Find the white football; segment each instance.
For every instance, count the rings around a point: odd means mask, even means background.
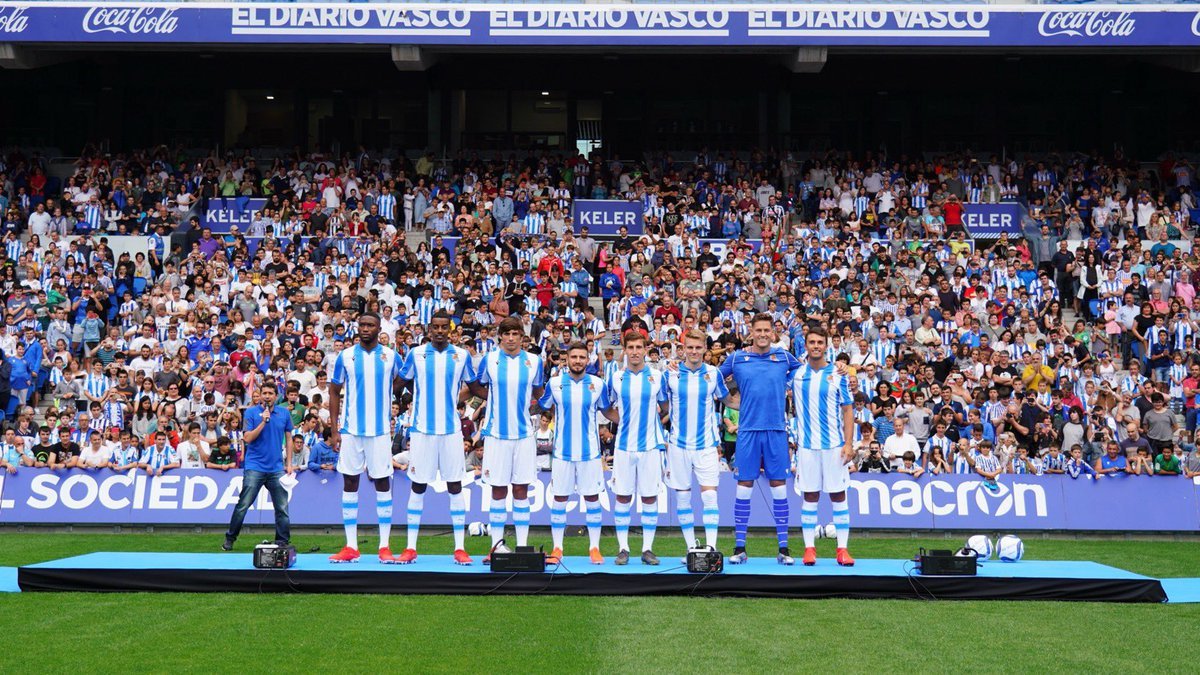
[[[1004,562],[1016,562],[1022,559],[1023,555],[1023,543],[1021,539],[1014,535],[1005,535],[999,539],[996,546],[997,552],[997,557]]]
[[[827,538],[832,539],[836,538],[837,534],[836,526],[832,523],[829,523],[824,526],[824,537]]]
[[[991,558],[993,551],[993,544],[989,537],[981,534],[972,536],[967,540],[965,547],[975,551],[979,560],[987,560]]]
[[[488,525],[482,522],[476,521],[468,524],[467,531],[470,536],[483,536],[488,534],[489,529]]]

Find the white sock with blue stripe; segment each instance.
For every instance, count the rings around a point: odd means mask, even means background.
[[[643,509],[641,515],[641,523],[643,531],[643,551],[652,551],[659,517],[659,511],[657,502],[650,504],[643,504]]]
[[[504,533],[507,516],[505,500],[499,500],[493,499],[489,511],[489,527],[493,549],[504,537]]]
[[[451,520],[453,530],[455,551],[464,549],[465,527],[465,510],[466,500],[465,495],[462,491],[450,495]]]
[[[513,499],[513,520],[518,547],[527,545],[530,517],[530,508],[528,499]]]
[[[617,537],[619,550],[624,551],[629,551],[628,540],[628,531],[631,519],[630,513],[632,502],[623,503],[617,500],[614,504],[614,524]]]
[[[806,500],[802,502],[801,513],[801,523],[804,542],[806,548],[815,548],[816,530],[818,523],[818,502],[810,502]]]
[[[833,502],[833,523],[835,527],[838,548],[847,548],[849,533],[849,527],[850,519],[848,505],[847,501]]]
[[[677,517],[687,548],[690,549],[696,547],[696,541],[694,523],[694,516],[692,502],[692,494],[690,490],[678,490],[676,494]]]
[[[411,492],[407,504],[407,539],[406,548],[416,550],[421,519],[423,512],[424,493]]]
[[[701,495],[703,507],[703,515],[702,515],[707,545],[716,548],[718,537],[719,518],[718,499],[718,494],[716,490],[702,490]]]
[[[390,490],[376,493],[376,506],[380,540],[379,548],[389,548],[393,509],[392,491]]]
[[[342,500],[342,515],[346,538],[346,546],[354,550],[358,550],[357,537],[358,492],[349,492],[343,491]]]
[[[589,550],[593,548],[598,548],[600,540],[602,523],[602,510],[599,501],[586,501],[586,520],[589,537]]]
[[[563,545],[563,541],[567,519],[566,502],[556,500],[552,500],[550,504],[550,517],[553,545],[554,549],[561,549]]]

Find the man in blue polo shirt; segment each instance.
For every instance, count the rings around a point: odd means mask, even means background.
[[[258,405],[248,408],[244,414],[244,423],[246,447],[242,487],[239,500],[234,510],[222,549],[230,552],[241,529],[246,513],[254,502],[261,488],[265,485],[273,503],[275,514],[275,543],[283,545],[290,541],[290,519],[287,511],[288,493],[280,481],[284,474],[283,455],[285,441],[293,427],[291,416],[287,409],[277,404],[278,399],[276,385],[271,382],[264,382],[256,393]]]
[[[773,318],[767,314],[757,314],[750,322],[751,347],[730,354],[720,368],[721,375],[733,382],[740,391],[739,426],[734,460],[738,483],[734,508],[735,530],[735,548],[729,563],[742,564],[748,559],[745,547],[753,485],[761,472],[765,473],[771,489],[779,544],[778,562],[789,565],[793,563],[786,541],[786,526],[789,518],[785,485],[789,469],[789,460],[785,413],[788,385],[792,376],[801,364],[791,353],[772,345],[775,339]]]

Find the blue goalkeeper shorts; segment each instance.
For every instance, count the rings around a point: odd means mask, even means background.
[[[738,431],[734,462],[738,481],[754,481],[764,472],[767,480],[786,480],[789,472],[788,438],[785,430],[765,430],[763,431]]]

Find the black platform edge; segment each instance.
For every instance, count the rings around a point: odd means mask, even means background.
[[[389,573],[344,571],[321,572],[289,570],[77,569],[23,567],[18,569],[18,583],[22,591],[119,592],[198,592],[459,595],[533,595],[752,597],[798,599],[848,598],[871,599],[979,600],[1035,600],[1164,603],[1168,597],[1157,579],[1042,579],[967,577],[821,576],[734,575],[517,573],[511,574],[481,572],[477,574],[422,572]]]

